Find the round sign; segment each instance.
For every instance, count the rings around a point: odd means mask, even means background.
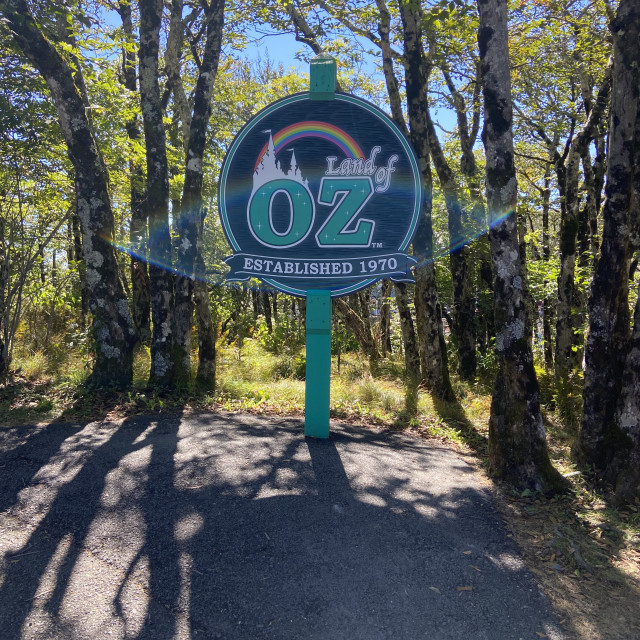
[[[412,147],[402,132],[385,113],[367,101],[348,94],[336,93],[335,99],[326,101],[311,100],[307,92],[287,97],[271,104],[250,120],[235,138],[222,165],[219,189],[219,207],[222,226],[234,253],[226,262],[231,267],[227,280],[245,280],[255,277],[286,293],[301,296],[314,289],[330,290],[333,297],[349,294],[384,277],[411,281],[410,268],[416,261],[405,253],[416,230],[421,212],[422,191],[419,165]]]

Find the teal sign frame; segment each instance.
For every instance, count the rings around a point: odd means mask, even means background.
[[[226,279],[240,281],[256,278],[287,294],[306,296],[309,289],[330,290],[332,298],[347,295],[386,277],[412,282],[411,268],[417,261],[406,253],[418,226],[422,208],[422,178],[418,161],[406,136],[388,116],[374,105],[353,95],[336,92],[333,100],[316,100],[310,91],[286,97],[269,105],[250,120],[232,143],[221,169],[219,196],[220,219],[234,255],[226,259],[231,271]]]

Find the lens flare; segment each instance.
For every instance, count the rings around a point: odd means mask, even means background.
[[[276,289],[253,278],[243,282],[226,282],[226,270],[198,272],[191,274],[182,271],[172,264],[154,257],[149,248],[154,246],[153,237],[146,243],[147,247],[142,247],[137,243],[124,244],[116,242],[111,239],[104,238],[117,250],[147,264],[172,273],[192,278],[210,285],[219,286],[224,285],[235,289],[244,288],[259,291],[275,292]],[[473,242],[501,224],[513,214],[513,209],[501,215],[493,214],[489,216],[491,220],[489,228],[485,222],[477,220],[467,225],[464,235],[453,244],[435,249],[431,255],[415,264],[412,268],[415,270],[437,261]],[[231,248],[228,254],[231,255]]]

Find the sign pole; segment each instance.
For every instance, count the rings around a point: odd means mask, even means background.
[[[306,364],[305,387],[305,436],[324,438],[329,438],[330,396],[331,342],[331,303],[330,290],[308,290],[306,300]]]
[[[406,254],[422,215],[422,173],[411,143],[390,117],[375,105],[356,96],[336,90],[337,63],[331,56],[321,55],[311,59],[309,91],[288,95],[266,106],[245,124],[229,147],[220,171],[218,202],[221,224],[234,255],[224,259],[229,268],[227,281],[244,281],[253,277],[286,294],[307,298],[306,334],[305,436],[326,439],[330,436],[331,299],[350,294],[385,278],[412,282],[410,271],[417,259]]]
[[[327,439],[329,436],[331,348],[331,300],[330,291],[309,289],[306,293],[306,364],[305,387],[305,436]],[[334,99],[337,73],[336,61],[330,56],[320,55],[310,61],[310,89],[309,96],[311,100],[325,101]]]

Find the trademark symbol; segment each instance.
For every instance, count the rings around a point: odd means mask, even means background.
[[[372,243],[371,242],[371,247],[374,248],[382,248],[382,243],[376,242]]]

